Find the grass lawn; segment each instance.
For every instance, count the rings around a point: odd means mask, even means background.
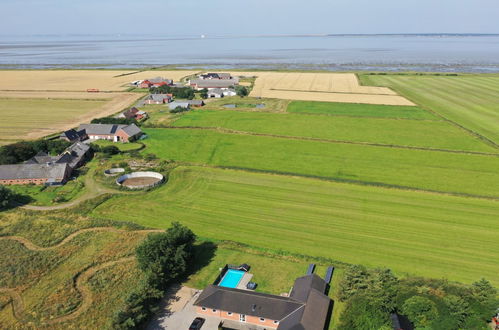
[[[9,189],[19,194],[31,197],[34,200],[29,204],[33,205],[44,206],[48,206],[63,202],[68,202],[82,195],[85,191],[85,187],[83,178],[76,178],[78,179],[67,182],[64,186],[56,187],[51,187],[36,185],[15,185],[9,186]]]
[[[73,122],[75,117],[81,116],[100,108],[110,100],[64,99],[11,99],[5,98],[0,100],[0,113],[2,120],[0,123],[0,139],[26,139],[26,136],[34,131],[46,131],[47,134],[54,132],[54,125],[57,129],[58,126]]]
[[[122,220],[157,228],[167,228],[171,221],[180,221],[202,237],[220,240],[232,240],[286,256],[297,254],[328,258],[349,263],[357,263],[372,267],[389,267],[399,274],[410,274],[461,281],[468,283],[485,277],[498,286],[499,265],[496,257],[499,246],[497,226],[499,215],[499,203],[495,201],[329,182],[312,179],[198,167],[180,167],[171,173],[168,184],[158,189],[140,196],[141,203],[147,207],[136,207],[137,196],[115,197],[98,206],[92,213],[94,218]],[[278,291],[289,285],[286,278],[281,287],[267,286],[261,279],[264,291]],[[240,262],[246,261],[243,255],[235,255]],[[254,263],[255,273],[263,269]],[[212,280],[212,269],[210,273],[208,281]],[[217,264],[211,267],[223,267]]]
[[[427,121],[378,118],[344,117],[294,114],[250,112],[229,110],[221,111],[196,110],[185,114],[174,122],[174,126],[185,127],[215,127],[248,132],[289,136],[296,137],[306,137],[331,140],[406,146],[426,147],[438,149],[445,149],[490,152],[495,152],[496,149],[464,131],[444,121]]]
[[[420,150],[412,150],[321,142],[235,134],[228,134],[205,130],[177,129],[146,129],[149,139],[145,140],[147,153],[153,153],[160,158],[200,164],[253,169],[274,172],[370,183],[376,185],[391,185],[438,191],[499,197],[499,186],[493,183],[499,182],[499,157],[491,156],[458,154]]]
[[[420,105],[426,109],[430,109],[459,124],[478,133],[499,144],[499,104],[498,100],[499,90],[499,75],[462,75],[458,76],[404,75],[387,75],[360,75],[362,83],[366,85],[375,85],[389,87]]]
[[[430,119],[428,120],[438,119],[436,116],[418,107],[412,106],[400,106],[378,105],[365,104],[345,103],[322,102],[304,101],[292,101],[288,106],[287,111],[293,113],[317,114],[326,115],[364,117],[396,118],[401,119]]]
[[[142,145],[138,143],[132,143],[134,142],[128,143],[115,143],[111,141],[103,140],[98,140],[91,143],[94,144],[101,146],[99,147],[114,146],[119,147],[120,151],[124,152],[141,149]]]

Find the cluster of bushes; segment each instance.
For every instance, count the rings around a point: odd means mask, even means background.
[[[139,268],[144,274],[139,286],[130,295],[126,300],[124,307],[114,315],[112,323],[112,329],[135,329],[145,322],[153,313],[157,311],[159,301],[163,296],[165,290],[172,282],[176,281],[185,276],[189,263],[193,257],[193,247],[196,237],[190,229],[176,222],[164,233],[151,234],[136,248],[136,256]]]
[[[238,85],[236,85],[235,88],[236,94],[241,97],[244,97],[249,95],[249,91],[247,87]]]
[[[70,146],[69,142],[62,140],[38,140],[34,141],[24,141],[11,144],[0,147],[0,165],[7,164],[14,164],[23,162],[31,158],[41,151],[54,155],[62,153],[66,148]]]
[[[132,118],[129,119],[125,118],[104,117],[103,117],[101,118],[96,118],[91,121],[92,124],[112,124],[125,125],[129,125],[134,124],[139,125],[139,124],[136,119]]]
[[[368,270],[361,266],[350,266],[339,285],[339,300],[347,303],[345,309],[341,317],[339,329],[391,329],[390,313],[396,313],[407,319],[417,328],[438,329],[480,329],[485,328],[495,311],[499,302],[496,297],[497,291],[489,282],[483,279],[469,286],[449,282],[445,280],[438,280],[418,278],[397,279],[390,270],[382,269]]]
[[[183,107],[180,106],[176,107],[176,108],[169,111],[171,113],[179,113],[188,111],[190,109]]]
[[[153,94],[174,94],[172,95],[176,98],[183,99],[193,99],[195,96],[194,90],[192,88],[188,87],[174,87],[166,85],[162,85],[164,86],[150,88],[150,92]]]
[[[0,210],[4,209],[10,206],[12,201],[15,199],[15,195],[11,190],[4,186],[0,185]]]

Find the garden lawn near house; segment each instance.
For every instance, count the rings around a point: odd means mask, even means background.
[[[168,184],[140,197],[141,201],[148,208],[140,208],[133,202],[138,196],[114,197],[100,205],[92,212],[92,216],[99,219],[125,220],[156,228],[167,228],[172,221],[180,221],[202,237],[218,240],[226,239],[287,255],[299,254],[326,258],[373,267],[389,267],[399,274],[410,274],[470,283],[484,277],[499,285],[497,275],[499,268],[495,255],[499,247],[496,222],[499,217],[499,205],[497,201],[478,199],[329,182],[313,179],[198,167],[180,167],[171,172]]]
[[[49,187],[41,185],[15,185],[9,186],[9,189],[18,194],[25,196],[29,196],[32,200],[31,205],[42,206],[48,206],[71,201],[79,197],[85,193],[84,179],[79,178],[78,179],[69,181],[64,186],[51,186]]]

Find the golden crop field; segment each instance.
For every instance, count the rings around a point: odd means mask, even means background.
[[[412,102],[394,92],[393,90],[383,87],[361,86],[355,74],[351,73],[310,73],[276,72],[234,72],[233,75],[246,76],[257,76],[255,84],[250,96],[257,97],[275,98],[295,100],[336,102],[353,103],[381,104],[392,105],[403,105],[414,106]]]
[[[85,91],[92,88],[104,91],[123,91],[128,88],[127,84],[132,81],[153,78],[159,76],[177,81],[186,76],[196,73],[198,71],[145,71],[133,73],[133,71],[105,70],[4,70],[0,72],[0,91]]]
[[[74,127],[81,123],[87,122],[94,118],[106,116],[116,113],[130,105],[143,95],[139,93],[113,93],[97,94],[81,93],[23,93],[19,92],[13,93],[12,98],[4,98],[10,93],[4,92],[0,94],[0,115],[3,119],[0,123],[0,143],[11,142],[24,139],[34,139]]]

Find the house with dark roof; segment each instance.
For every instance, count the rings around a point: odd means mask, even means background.
[[[230,73],[205,73],[207,74],[203,74],[199,75],[199,78],[202,79],[216,79],[223,80],[232,79],[232,77]]]
[[[140,137],[143,133],[140,128],[133,124],[129,125],[107,124],[81,124],[78,129],[80,131],[84,131],[90,140],[109,140],[115,142],[129,142],[136,139]]]
[[[280,296],[233,288],[229,288],[216,285],[210,285],[202,292],[194,304],[199,315],[220,317],[222,321],[222,327],[232,329],[247,329],[247,326],[256,326],[260,329],[297,330],[324,330],[327,322],[331,303],[331,299],[327,296],[326,291],[328,284],[325,280],[315,274],[311,274],[296,279],[289,296]]]
[[[75,142],[82,141],[88,138],[85,133],[84,131],[77,131],[73,129],[70,129],[60,134],[59,139],[61,139],[70,142]]]

